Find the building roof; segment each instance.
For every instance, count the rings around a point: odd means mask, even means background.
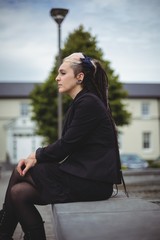
[[[39,82],[40,83],[28,82],[23,82],[19,83],[13,82],[9,82],[3,83],[5,82],[0,82],[0,97],[1,99],[5,98],[28,98],[28,97],[30,93],[33,89],[36,84],[42,84]],[[160,98],[160,84],[158,83],[124,83],[124,88],[128,93],[128,97],[131,98]]]
[[[4,83],[0,82],[0,98],[28,98],[29,96],[29,95],[34,88],[34,87],[36,84],[40,84],[41,83],[25,82],[8,82]]]
[[[127,90],[129,98],[160,98],[160,84],[158,83],[125,83],[124,86],[125,90]]]

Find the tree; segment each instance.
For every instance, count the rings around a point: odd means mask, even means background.
[[[127,97],[127,93],[128,92],[124,91],[122,83],[119,82],[119,77],[115,74],[114,70],[110,66],[110,62],[103,59],[103,54],[102,49],[97,47],[97,41],[95,36],[92,36],[90,32],[84,30],[84,28],[81,24],[76,30],[69,34],[64,44],[64,48],[62,50],[62,58],[67,56],[74,52],[78,52],[80,51],[93,58],[99,59],[102,63],[107,73],[109,80],[109,100],[112,111],[113,116],[115,121],[117,125],[121,126],[129,123],[130,115],[125,109],[125,106],[122,102],[123,99]],[[44,83],[40,85],[36,85],[34,89],[31,94],[31,102],[33,109],[33,114],[32,119],[37,122],[37,126],[36,133],[43,136],[46,143],[51,143],[57,139],[57,86],[55,80],[57,73],[58,60],[58,56],[56,56],[54,66],[48,78]],[[71,99],[64,95],[63,98],[63,112],[65,113],[69,105]]]

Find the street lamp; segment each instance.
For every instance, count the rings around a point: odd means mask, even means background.
[[[57,8],[53,8],[50,10],[50,14],[58,25],[58,47],[59,53],[58,64],[58,68],[61,64],[61,60],[62,62],[61,55],[61,24],[63,21],[69,10],[67,9]],[[62,111],[62,96],[58,91],[58,136],[60,139],[62,132],[62,114],[63,116]]]

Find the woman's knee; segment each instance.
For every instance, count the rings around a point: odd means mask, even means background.
[[[15,167],[12,172],[11,179],[15,182],[21,181],[19,180],[22,179],[22,178],[18,172],[16,168],[17,167]]]
[[[23,183],[18,183],[13,186],[12,187],[10,191],[11,200],[14,202],[18,202],[21,201],[19,202],[23,201],[24,196],[24,192],[25,190],[23,186]]]

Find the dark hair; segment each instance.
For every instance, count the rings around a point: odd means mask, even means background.
[[[107,75],[105,71],[102,67],[99,61],[95,60],[93,60],[95,67],[96,65],[96,69],[94,68],[95,69],[89,72],[91,73],[86,74],[84,81],[84,83],[88,89],[89,90],[93,91],[105,104],[108,108],[108,79]],[[90,81],[87,80],[89,79]]]
[[[83,72],[84,74],[83,85],[84,89],[86,89],[90,92],[94,93],[96,95],[103,101],[107,108],[108,108],[108,78],[106,73],[99,61],[95,59],[92,59],[84,55],[84,58],[80,58],[81,62],[77,64],[71,64],[75,75],[75,77],[78,73]]]

